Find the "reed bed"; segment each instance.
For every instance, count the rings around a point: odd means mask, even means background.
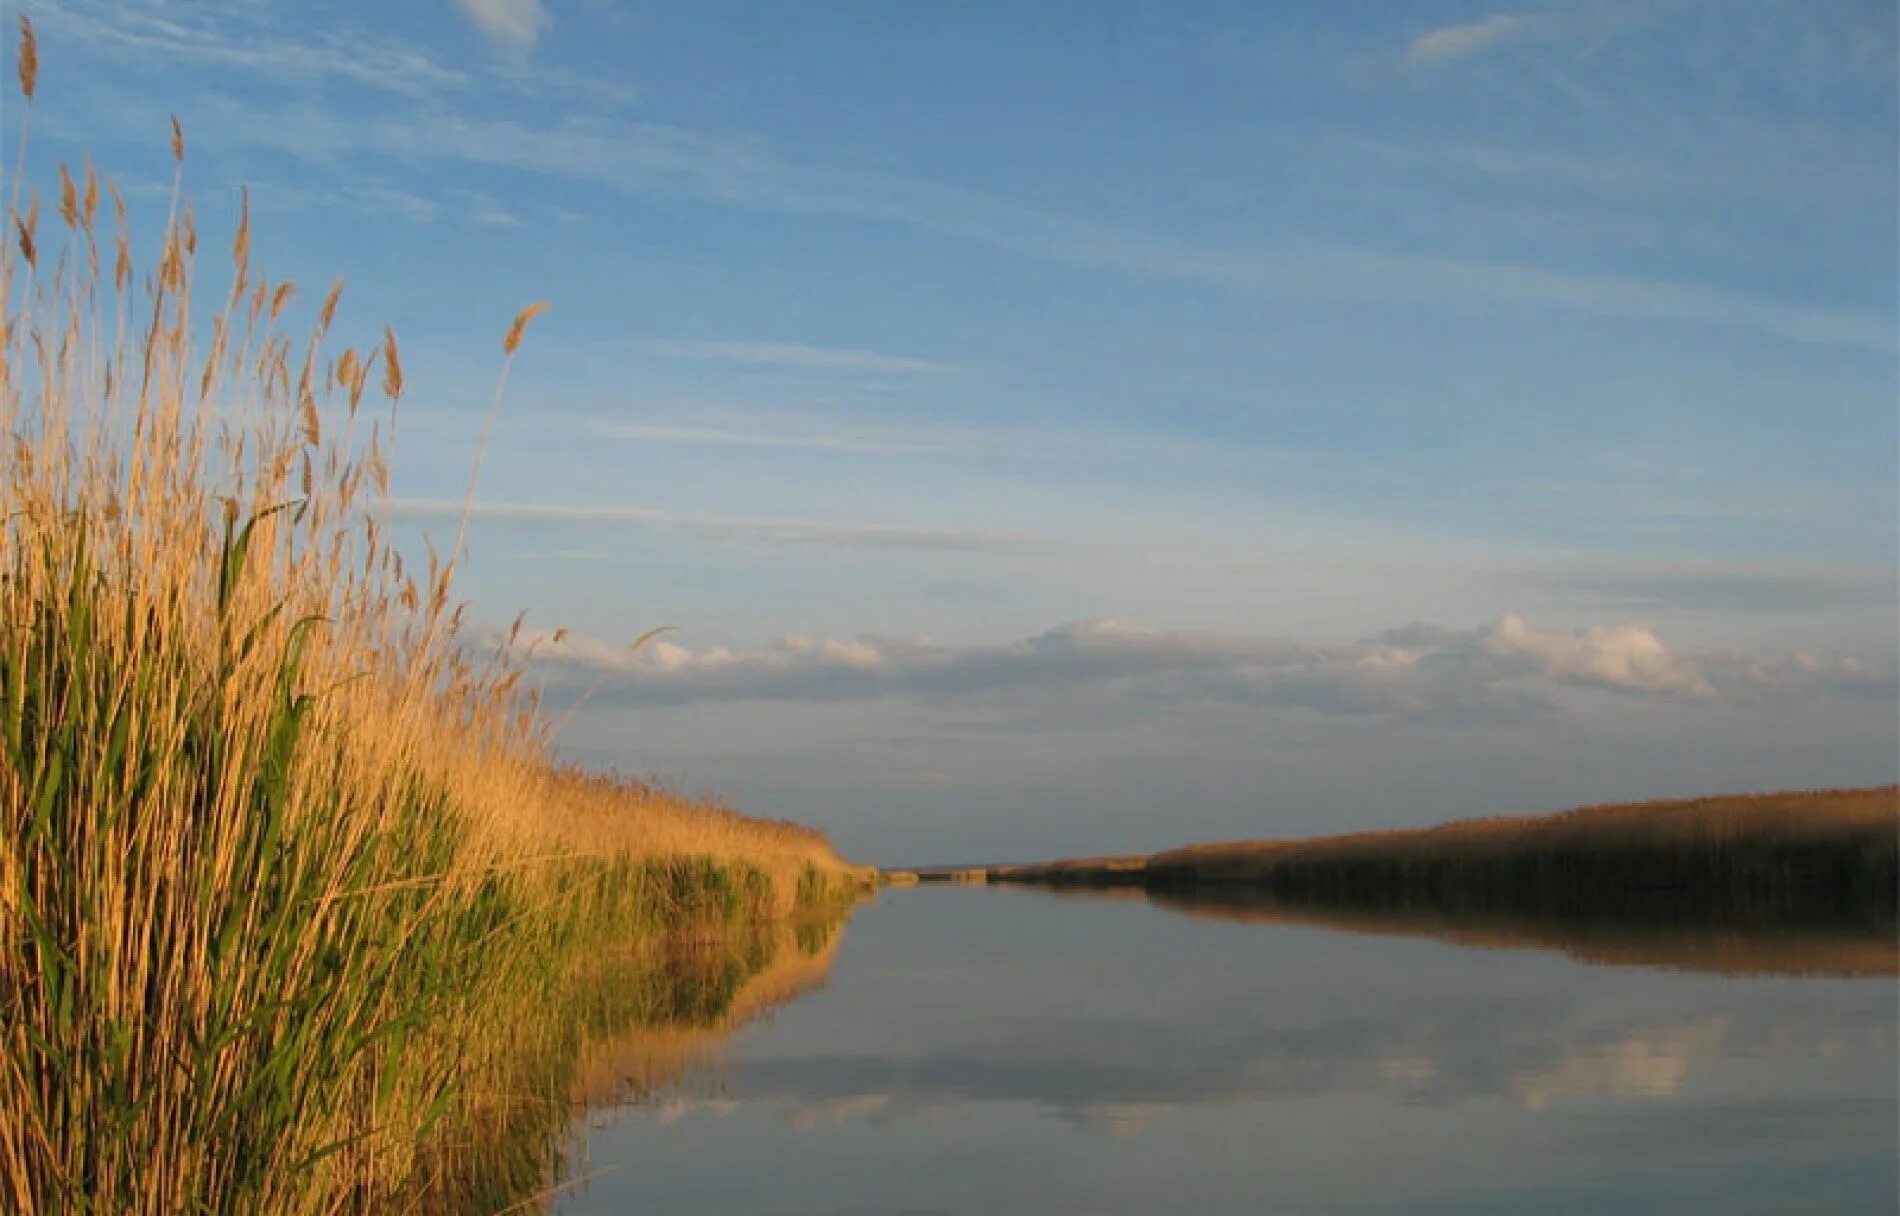
[[[1153,855],[1142,871],[1150,888],[1247,885],[1289,899],[1453,912],[1507,909],[1562,915],[1589,915],[1608,908],[1782,923],[1858,919],[1893,925],[1900,858],[1900,802],[1893,787],[1859,790],[1802,791],[1583,808],[1551,815],[1467,820],[1414,831],[1375,832],[1302,841],[1193,846]]]
[[[605,943],[775,916],[838,896],[860,881],[819,835],[559,766],[521,648],[474,634],[453,594],[467,517],[450,546],[404,560],[380,517],[404,372],[393,331],[350,345],[335,340],[341,283],[319,297],[305,332],[281,333],[299,293],[263,272],[242,210],[229,249],[228,278],[206,287],[197,222],[178,185],[152,256],[141,262],[120,194],[88,165],[62,169],[45,197],[16,172],[0,264],[0,1210],[24,1213],[324,1213],[476,1210],[429,1180],[455,1174],[444,1161],[479,1156],[490,1101],[469,1079],[497,1075],[527,1033],[556,1035],[575,966]],[[20,22],[19,86],[29,114],[39,68],[30,25]],[[536,305],[504,331],[500,368],[504,380]],[[171,151],[183,170],[184,135],[174,121]]]
[[[1248,841],[1195,845],[1142,857],[1103,858],[994,868],[989,881],[1139,887],[1158,892],[1242,892],[1253,904],[1427,914],[1527,915],[1546,918],[1674,919],[1742,927],[1861,926],[1892,940],[1900,888],[1900,791],[1889,787],[1786,792],[1580,808],[1551,815],[1473,819],[1421,829],[1372,832],[1290,841]]]

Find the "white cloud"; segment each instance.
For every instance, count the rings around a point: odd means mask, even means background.
[[[636,652],[576,635],[523,634],[554,683],[606,672],[619,677],[602,696],[626,704],[673,704],[706,701],[808,701],[954,697],[1011,692],[1092,689],[1131,701],[1208,702],[1298,710],[1332,716],[1426,717],[1471,721],[1549,709],[1592,691],[1689,703],[1716,703],[1839,695],[1892,698],[1893,665],[1789,655],[1677,652],[1641,626],[1600,626],[1570,632],[1541,630],[1512,614],[1489,625],[1467,631],[1412,625],[1348,646],[1311,646],[1284,639],[1162,630],[1109,620],[1075,623],[1009,643],[950,647],[925,640],[867,636],[847,641],[789,636],[762,650],[743,652],[720,646],[696,651],[671,639]]]
[[[1442,62],[1474,54],[1522,36],[1534,26],[1531,19],[1518,14],[1500,13],[1469,23],[1440,27],[1419,36],[1410,45],[1406,58],[1415,63]]]
[[[1696,665],[1675,655],[1649,630],[1639,626],[1592,627],[1568,634],[1539,631],[1519,616],[1508,614],[1501,618],[1482,642],[1487,653],[1506,660],[1523,659],[1555,678],[1634,691],[1706,696],[1713,691]]]
[[[532,49],[551,20],[541,0],[456,0],[457,9],[491,39],[509,49],[526,52]]]

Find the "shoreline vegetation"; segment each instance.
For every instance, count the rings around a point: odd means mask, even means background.
[[[340,1214],[529,1210],[552,1179],[590,1049],[640,1025],[718,1026],[787,937],[814,943],[871,882],[815,832],[556,762],[551,719],[529,685],[531,645],[469,626],[454,596],[468,514],[448,546],[406,563],[380,514],[404,383],[398,342],[387,328],[352,346],[332,340],[342,283],[312,302],[263,272],[240,206],[223,275],[202,273],[199,225],[182,192],[185,135],[173,120],[174,187],[162,232],[135,235],[119,192],[87,165],[63,167],[44,198],[23,173],[39,60],[29,23],[20,20],[17,67],[23,105],[0,269],[0,1203],[6,1212]],[[536,305],[518,315],[502,339],[501,387]]]
[[[1136,895],[1189,914],[1262,923],[1306,924],[1365,932],[1425,935],[1472,945],[1560,948],[1586,961],[1692,966],[1731,972],[1882,974],[1900,973],[1900,789],[1885,786],[1701,798],[1580,808],[1548,815],[1464,820],[1431,827],[1284,841],[1247,841],[1194,845],[1153,854],[1061,860],[1042,863],[884,871],[883,883],[1023,884],[1062,891]]]

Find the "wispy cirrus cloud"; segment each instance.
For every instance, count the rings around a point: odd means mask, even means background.
[[[530,62],[522,55],[499,56],[486,63],[450,64],[428,46],[379,29],[373,32],[348,23],[300,24],[301,7],[196,0],[35,0],[31,13],[42,34],[140,65],[188,66],[240,73],[274,90],[300,90],[340,81],[356,88],[421,100],[495,89],[541,97],[566,95],[595,104],[625,104],[634,94],[624,83]],[[456,0],[456,8],[496,43],[523,51],[531,49],[551,20],[539,0]]]
[[[1424,68],[1472,58],[1509,46],[1600,38],[1642,21],[1647,14],[1641,4],[1603,0],[1597,3],[1529,12],[1496,12],[1472,21],[1438,26],[1416,36],[1406,48],[1406,63]]]
[[[1706,286],[1611,273],[1572,271],[1426,255],[1402,255],[1350,249],[1317,251],[1309,261],[1315,272],[1334,278],[1332,291],[1426,304],[1448,300],[1508,307],[1513,305],[1630,321],[1666,322],[1750,331],[1800,343],[1889,352],[1897,345],[1892,319],[1879,314],[1766,300]]]
[[[586,427],[590,434],[634,442],[663,445],[752,448],[870,454],[936,454],[947,450],[944,446],[868,436],[832,434],[791,434],[734,430],[714,427],[619,424],[595,422]]]
[[[1260,248],[1223,248],[1017,204],[991,195],[875,172],[797,163],[754,141],[732,139],[663,123],[613,122],[575,115],[542,125],[516,119],[486,120],[436,111],[350,122],[311,107],[276,113],[207,98],[220,139],[239,145],[261,146],[327,166],[368,155],[414,163],[457,163],[585,183],[631,197],[682,195],[744,210],[796,215],[829,215],[906,226],[1045,261],[1157,278],[1239,293],[1403,304],[1429,308],[1525,308],[1625,322],[1666,322],[1753,332],[1796,343],[1891,352],[1896,344],[1892,319],[1880,313],[1762,297],[1690,282],[1455,257],[1422,255],[1316,242]],[[782,343],[648,339],[643,345],[654,353],[770,366],[908,374],[951,370],[949,365],[907,355]]]
[[[374,218],[430,223],[439,219],[445,210],[441,201],[413,191],[400,188],[372,178],[359,181],[338,182],[321,190],[280,181],[252,181],[245,183],[252,205],[261,210],[302,211],[339,208]],[[167,197],[171,188],[168,184],[162,187]]]
[[[600,527],[632,528],[747,543],[982,553],[1048,553],[1063,546],[1054,540],[1028,534],[901,524],[853,522],[783,517],[759,517],[688,514],[635,506],[479,501],[468,510],[472,519],[561,528]],[[458,500],[396,497],[384,503],[391,518],[420,522],[457,520],[464,507]]]
[[[369,39],[345,29],[293,34],[270,24],[268,12],[251,6],[158,5],[141,0],[104,5],[92,0],[39,0],[31,14],[44,33],[81,42],[90,49],[197,66],[236,70],[268,77],[280,85],[305,84],[332,78],[384,92],[415,94],[468,87],[473,79],[468,72],[444,64],[426,52],[388,39]]]
[[[889,373],[933,373],[951,370],[949,365],[917,357],[859,349],[788,343],[704,340],[645,339],[639,343],[640,349],[654,354],[679,358],[791,368]]]
[[[962,647],[876,635],[847,640],[790,636],[763,650],[691,649],[668,640],[635,652],[581,635],[524,634],[521,642],[554,678],[606,673],[622,677],[601,695],[622,704],[678,704],[709,701],[818,701],[956,697],[1000,693],[1051,693],[1085,688],[1135,702],[1209,702],[1341,716],[1479,721],[1557,708],[1566,696],[1589,690],[1692,704],[1843,695],[1892,699],[1894,666],[1796,653],[1780,655],[1676,651],[1647,628],[1631,624],[1548,631],[1509,613],[1489,625],[1464,631],[1417,625],[1390,630],[1353,645],[1312,646],[1285,639],[1154,629],[1106,619],[1076,623],[1013,642]]]
[[[1813,611],[1844,607],[1892,605],[1897,595],[1896,572],[1891,568],[1809,565],[1778,567],[1697,563],[1657,564],[1596,562],[1528,568],[1517,576],[1524,585],[1643,609],[1687,606],[1736,612],[1759,611]]]
[[[532,50],[551,20],[541,0],[456,0],[456,9],[486,36],[501,46],[518,51]]]
[[[1473,22],[1445,26],[1432,29],[1416,37],[1408,47],[1407,58],[1412,63],[1440,63],[1472,55],[1522,37],[1537,27],[1534,19],[1521,14],[1497,13]]]

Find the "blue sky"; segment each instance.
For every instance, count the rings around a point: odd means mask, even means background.
[[[267,269],[313,286],[346,276],[345,333],[395,326],[410,370],[393,511],[408,528],[440,530],[463,485],[508,317],[529,300],[551,300],[518,361],[485,474],[465,589],[478,619],[574,630],[546,668],[553,695],[611,673],[564,739],[574,756],[726,793],[751,809],[813,819],[871,858],[1092,851],[1712,788],[1890,779],[1894,769],[1896,11],[1872,0],[1342,4],[750,5],[481,0],[396,5],[29,0],[44,59],[34,158],[94,156],[149,217],[170,189],[167,114],[185,123],[188,185],[211,232],[249,185]],[[680,628],[636,660],[613,649],[656,623]]]

